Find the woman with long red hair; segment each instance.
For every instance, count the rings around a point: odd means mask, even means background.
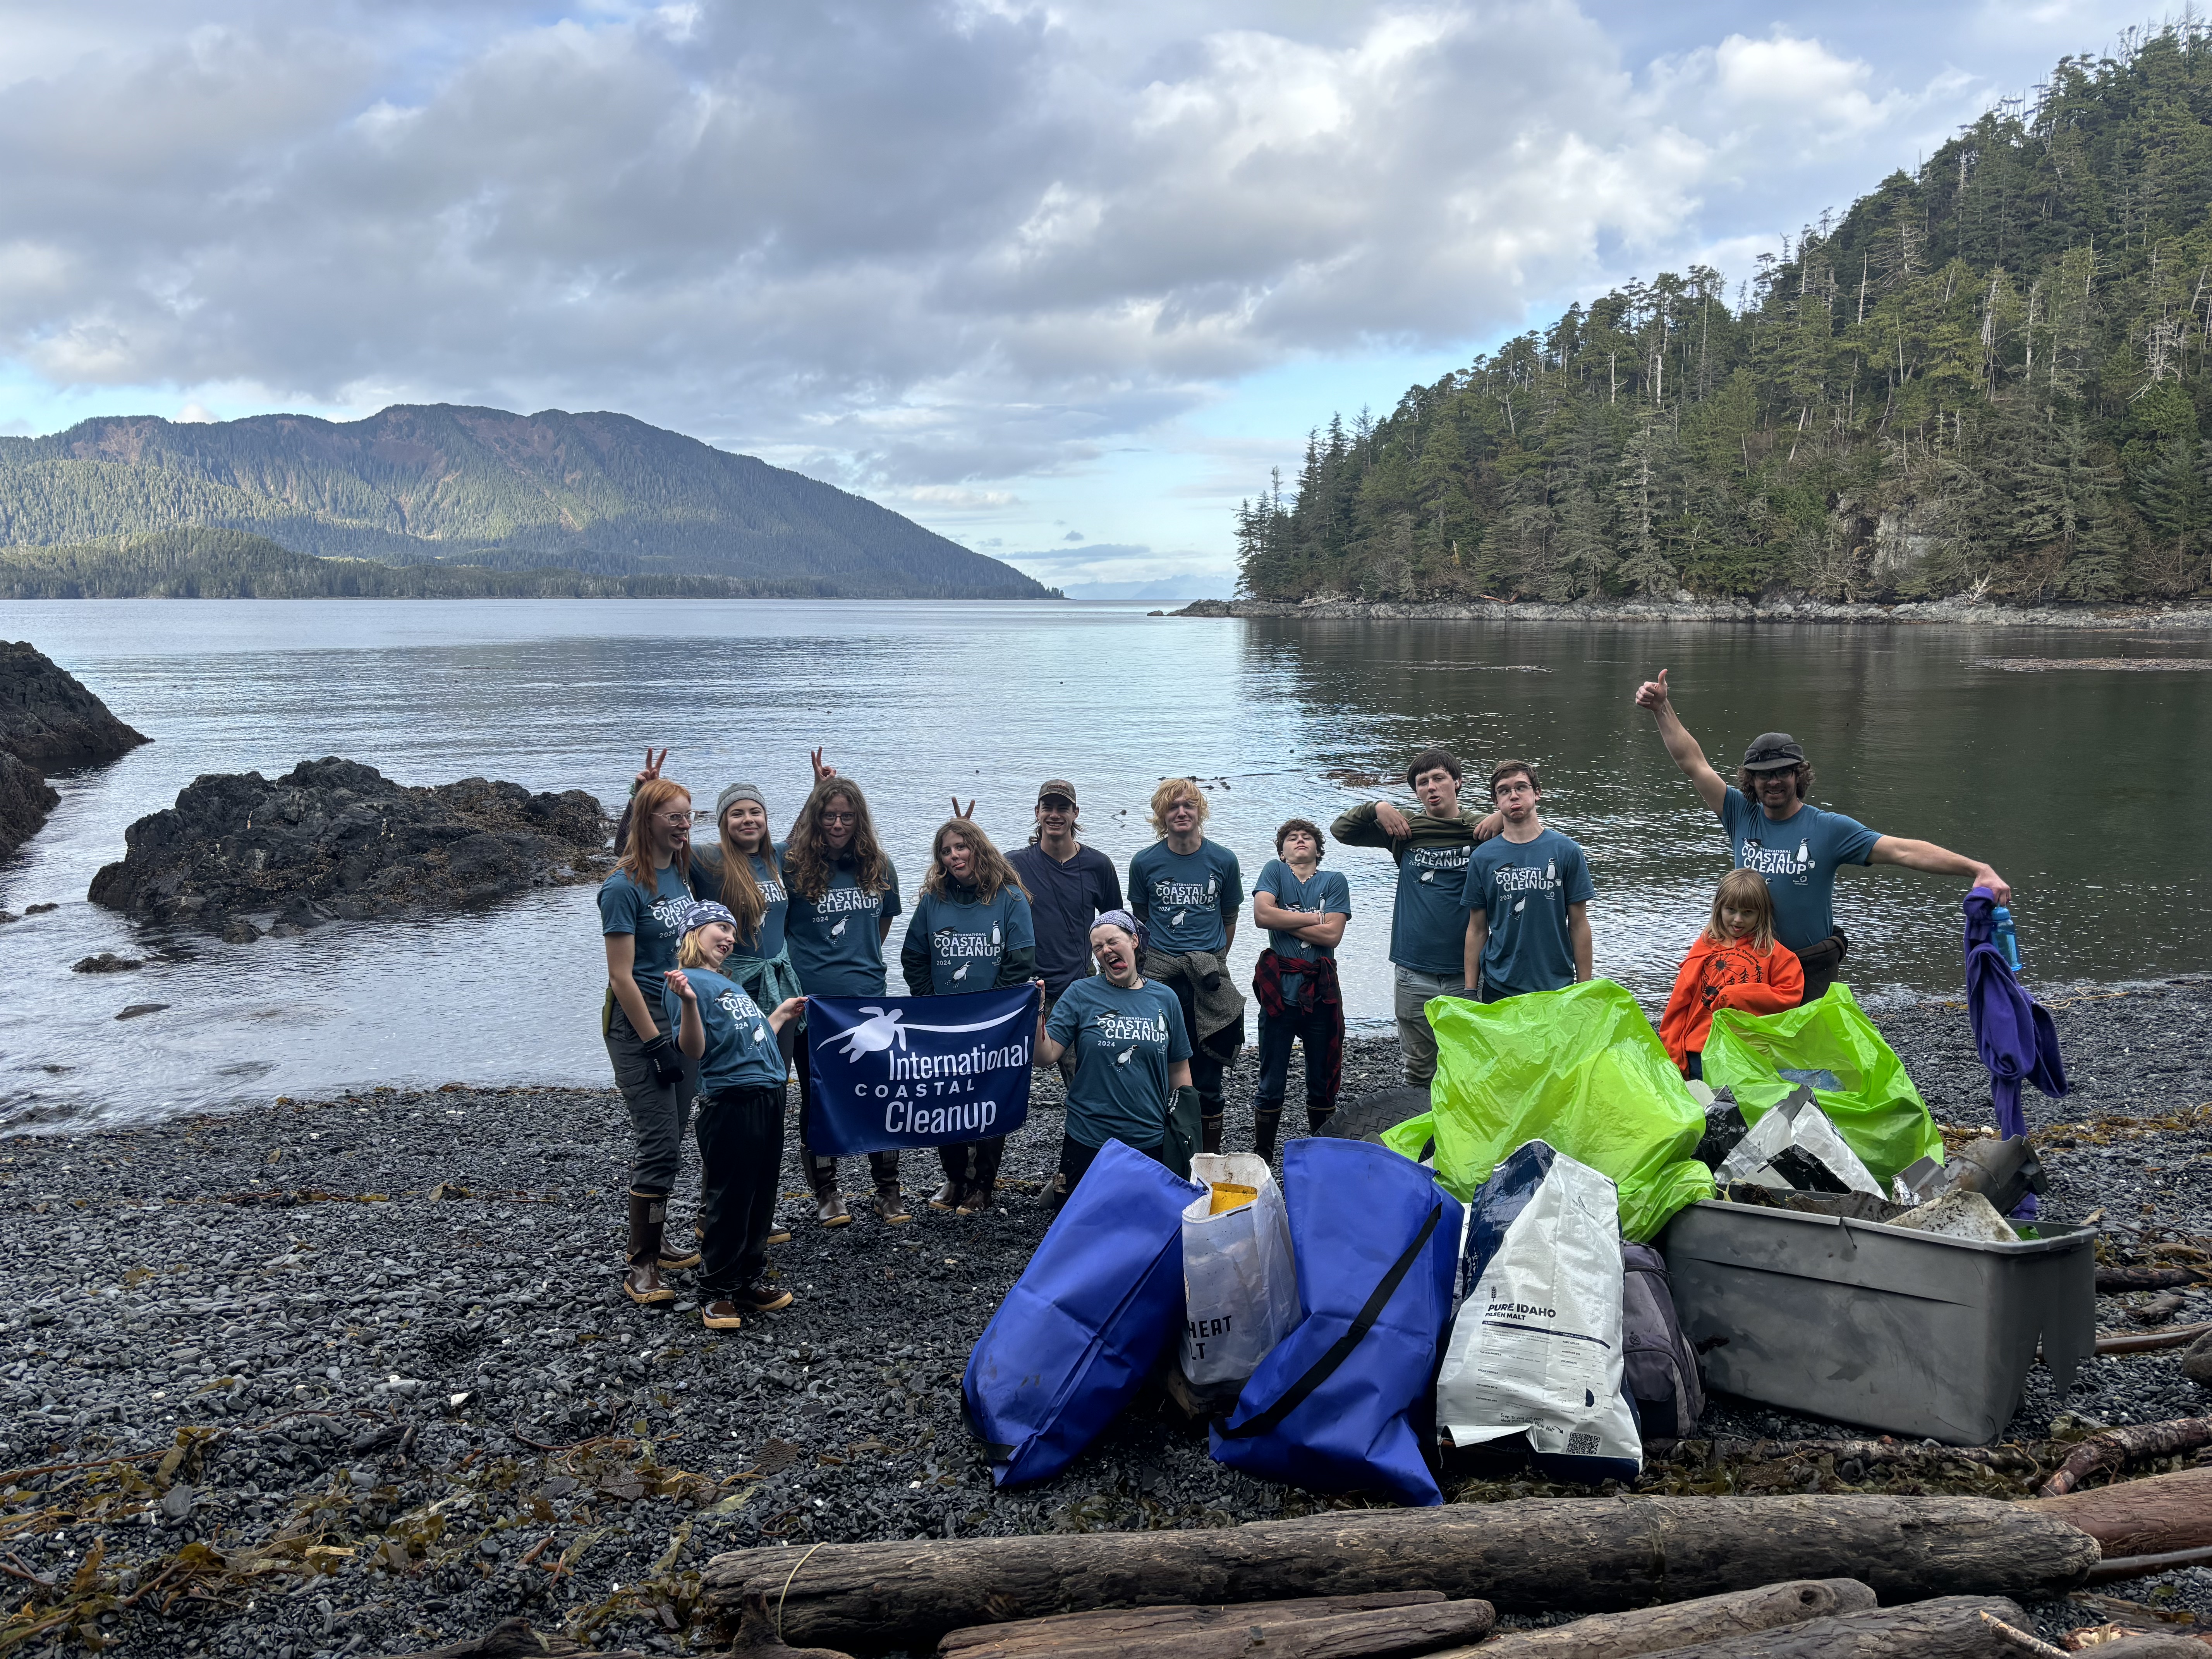
[[[690,886],[691,797],[681,784],[655,776],[641,782],[632,805],[632,830],[617,868],[601,886],[599,895],[609,990],[603,1008],[603,1032],[615,1077],[629,1115],[634,1136],[623,1290],[641,1306],[672,1301],[675,1293],[659,1277],[661,1267],[696,1264],[696,1255],[663,1258],[667,1201],[678,1177],[693,1087],[692,1070],[662,1012],[667,970],[676,966],[684,918],[694,901]]]

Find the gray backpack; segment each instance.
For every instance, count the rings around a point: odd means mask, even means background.
[[[1655,1247],[1624,1243],[1623,1339],[1625,1384],[1635,1401],[1643,1439],[1678,1438],[1692,1436],[1705,1404],[1695,1354],[1680,1330],[1664,1258]]]

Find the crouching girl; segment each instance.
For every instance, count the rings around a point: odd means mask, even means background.
[[[732,913],[718,902],[693,904],[685,916],[677,967],[667,972],[663,1002],[681,1051],[697,1066],[700,1091],[695,1127],[702,1158],[702,1265],[698,1286],[703,1322],[711,1329],[737,1329],[743,1314],[774,1312],[791,1304],[791,1293],[768,1286],[762,1279],[779,1190],[782,1154],[786,1069],[778,1033],[802,1012],[803,999],[789,997],[765,1013],[742,988],[719,972],[736,942],[737,928]]]
[[[1760,1016],[1796,1007],[1802,1000],[1806,981],[1797,954],[1776,941],[1771,896],[1765,878],[1755,870],[1738,869],[1722,878],[1707,923],[1682,963],[1659,1028],[1662,1042],[1686,1079],[1702,1079],[1702,1055],[1715,1012],[1724,1007]]]

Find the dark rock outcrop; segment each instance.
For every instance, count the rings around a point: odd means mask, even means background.
[[[606,818],[597,799],[581,791],[532,794],[514,783],[473,778],[432,787],[404,787],[367,765],[327,757],[270,781],[258,773],[202,775],[179,793],[175,806],[140,819],[126,831],[126,858],[100,869],[88,890],[92,902],[146,919],[246,940],[257,934],[249,916],[270,915],[286,933],[331,920],[389,919],[480,907],[529,889],[598,879],[611,865]]]
[[[27,641],[0,641],[0,856],[11,851],[34,835],[59,799],[43,775],[49,771],[106,763],[149,739],[116,718],[100,699]]]

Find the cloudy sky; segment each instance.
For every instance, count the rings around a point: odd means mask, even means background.
[[[1766,4],[1735,0],[1536,0],[1414,5],[1254,0],[828,0],[662,5],[226,0],[0,1],[0,432],[43,433],[101,412],[216,419],[283,409],[352,417],[400,400],[619,410],[837,483],[1060,584],[1164,580],[1191,592],[1225,592],[1231,512],[1330,410],[1376,407],[1619,279],[1704,260],[1739,278],[1757,254],[2043,76],[2061,53],[2106,51],[2142,3]]]

